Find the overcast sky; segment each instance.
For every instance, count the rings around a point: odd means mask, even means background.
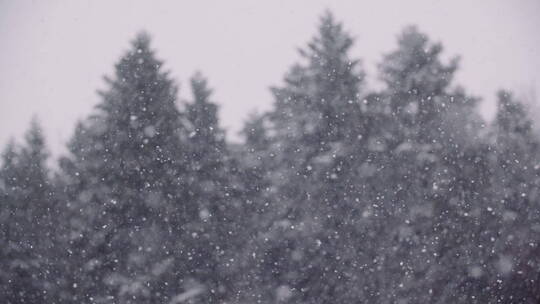
[[[433,39],[443,42],[446,56],[460,55],[462,59],[457,81],[474,94],[485,98],[480,110],[488,117],[493,113],[494,92],[501,87],[511,88],[521,95],[529,95],[535,90],[540,93],[540,0],[494,0],[404,1],[400,0],[354,1],[248,1],[58,1],[0,0],[0,146],[10,137],[22,135],[33,115],[37,115],[45,129],[52,152],[58,153],[71,135],[75,121],[86,116],[99,101],[96,90],[104,87],[102,76],[111,74],[114,64],[129,46],[129,42],[137,32],[144,29],[153,36],[153,47],[180,84],[180,98],[189,98],[186,82],[195,70],[202,70],[215,90],[214,98],[220,105],[222,124],[227,128],[229,136],[237,133],[248,113],[256,109],[265,110],[271,106],[272,98],[267,87],[281,83],[282,76],[298,58],[296,49],[305,45],[315,32],[319,16],[326,8],[330,9],[356,39],[353,56],[361,58],[371,80],[376,78],[376,65],[384,54],[396,46],[396,36],[405,25],[416,24]]]

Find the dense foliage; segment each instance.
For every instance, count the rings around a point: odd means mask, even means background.
[[[191,78],[192,99],[178,100],[177,86],[152,51],[148,34],[139,34],[115,67],[115,75],[105,78],[107,87],[93,113],[77,124],[67,152],[52,171],[44,138],[37,121],[33,121],[22,145],[11,141],[4,149],[0,171],[0,297],[4,303],[473,303],[538,303],[540,299],[540,137],[535,133],[527,108],[506,90],[497,94],[497,112],[493,121],[485,122],[476,109],[479,100],[452,82],[459,65],[458,59],[442,60],[443,45],[431,41],[415,27],[407,27],[399,37],[396,49],[383,56],[378,76],[383,85],[378,91],[367,87],[361,61],[349,55],[354,40],[328,12],[321,19],[317,34],[300,52],[301,60],[287,72],[281,85],[271,88],[275,102],[271,111],[250,116],[242,131],[243,143],[229,143],[218,121],[218,108],[205,77],[198,73]]]

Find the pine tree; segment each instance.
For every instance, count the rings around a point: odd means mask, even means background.
[[[194,196],[199,195],[219,195],[223,192],[222,189],[225,177],[224,173],[227,157],[227,148],[225,142],[225,133],[218,124],[217,109],[217,105],[210,100],[211,91],[207,85],[207,80],[198,72],[191,80],[191,87],[194,101],[186,104],[186,118],[189,123],[191,132],[189,136],[190,151],[189,158],[192,173],[191,174],[192,180],[197,183],[191,184],[191,191]],[[207,202],[212,202],[221,198],[201,197],[195,197],[194,200],[199,200],[202,208],[206,208],[209,213],[217,213],[217,210],[210,210],[219,206],[203,206]],[[195,189],[192,187],[201,187],[201,189]]]
[[[105,78],[109,89],[100,93],[102,100],[93,115],[79,125],[70,144],[70,154],[62,162],[67,198],[72,210],[70,249],[72,261],[70,292],[73,298],[81,302],[107,302],[112,300],[124,303],[143,301],[151,303],[162,303],[189,286],[192,271],[187,262],[191,257],[190,247],[184,246],[190,236],[186,227],[192,219],[198,217],[197,206],[187,198],[187,132],[175,103],[177,90],[167,72],[162,71],[162,62],[156,59],[151,49],[148,35],[143,33],[137,36],[130,49],[116,65],[114,79]]]
[[[315,299],[322,301],[347,302],[346,295],[340,292],[341,288],[346,289],[356,279],[347,275],[345,270],[352,262],[354,249],[342,252],[349,236],[344,236],[343,241],[338,239],[339,230],[348,233],[339,219],[355,199],[347,194],[356,190],[346,188],[350,183],[348,170],[364,159],[362,146],[365,127],[360,102],[360,90],[364,75],[359,66],[359,62],[350,58],[348,54],[353,43],[352,39],[329,12],[321,18],[318,35],[300,52],[305,62],[295,65],[286,76],[284,86],[272,89],[275,99],[274,110],[269,113],[271,150],[267,154],[275,165],[274,170],[269,173],[277,192],[265,216],[271,219],[263,222],[273,223],[261,237],[257,257],[254,262],[260,274],[253,275],[260,278],[259,286],[272,286],[263,297],[270,299],[294,302],[311,301]]]
[[[239,157],[236,161],[241,169],[241,173],[238,178],[242,180],[240,183],[243,187],[242,193],[247,204],[246,208],[251,209],[248,212],[250,219],[254,219],[254,224],[265,226],[263,222],[265,218],[258,218],[258,214],[264,213],[265,203],[272,199],[272,195],[274,195],[272,182],[269,173],[274,171],[273,163],[271,159],[271,140],[267,134],[268,118],[266,115],[261,115],[256,113],[252,113],[246,122],[241,132],[244,138],[244,144],[238,153]]]
[[[380,140],[388,150],[390,158],[375,160],[376,167],[385,167],[384,182],[375,192],[380,197],[384,197],[386,217],[381,218],[387,227],[384,234],[390,236],[380,246],[383,271],[379,277],[383,288],[393,290],[385,300],[390,301],[396,298],[422,302],[429,302],[436,298],[442,298],[446,285],[451,291],[463,276],[458,274],[461,261],[457,262],[456,255],[462,254],[462,233],[476,229],[474,218],[466,216],[482,208],[480,204],[471,206],[469,202],[479,200],[478,190],[487,181],[485,166],[480,161],[483,150],[478,144],[482,122],[475,110],[477,99],[469,96],[460,88],[452,87],[453,76],[458,67],[456,58],[445,64],[441,58],[442,44],[430,42],[427,36],[413,27],[405,28],[398,40],[398,48],[385,56],[380,66],[380,75],[386,86],[377,101],[386,111],[387,123],[380,128],[383,135]],[[438,265],[446,263],[450,266],[441,271]]]
[[[189,264],[195,271],[194,276],[203,283],[208,290],[203,302],[217,302],[222,301],[231,293],[232,283],[229,278],[234,271],[229,262],[233,259],[238,249],[233,235],[236,230],[233,223],[236,210],[232,203],[232,195],[235,191],[232,187],[229,174],[229,154],[227,145],[225,141],[225,131],[219,126],[218,107],[211,99],[211,90],[206,79],[201,73],[196,73],[190,81],[193,100],[185,104],[186,119],[190,133],[188,143],[189,174],[188,193],[188,200],[197,206],[199,213],[191,228],[191,232],[194,236],[190,246],[195,254]]]
[[[191,98],[177,107],[177,87],[153,52],[148,34],[140,33],[115,67],[114,76],[104,78],[108,88],[99,92],[101,100],[92,114],[78,123],[55,178],[47,165],[49,157],[42,131],[34,120],[22,146],[10,141],[2,155],[0,171],[0,299],[7,303],[280,303],[536,303],[540,297],[538,283],[540,270],[539,143],[528,109],[507,90],[497,94],[497,112],[492,124],[486,124],[476,110],[478,100],[452,82],[459,65],[457,58],[444,62],[442,44],[433,42],[415,27],[407,27],[399,37],[397,48],[384,56],[378,70],[384,86],[380,91],[366,93],[360,62],[349,56],[354,40],[329,12],[322,16],[316,36],[300,52],[301,60],[286,74],[282,85],[272,88],[274,109],[250,116],[243,128],[244,143],[228,144],[218,117],[218,109],[205,76],[197,72],[190,80]]]
[[[261,287],[266,286],[260,279],[259,273],[263,268],[262,264],[265,260],[258,254],[262,253],[260,231],[265,231],[274,224],[274,218],[272,212],[273,202],[277,193],[272,181],[272,173],[276,171],[276,164],[272,158],[271,140],[267,134],[269,121],[267,115],[251,113],[241,132],[244,142],[238,145],[231,145],[231,151],[233,152],[232,167],[235,174],[233,178],[238,183],[240,190],[239,200],[243,204],[236,221],[240,232],[237,237],[242,243],[236,259],[241,263],[239,274],[236,280],[235,289],[238,299],[247,300],[261,299]],[[271,298],[263,298],[269,300]]]
[[[50,181],[47,165],[48,154],[42,132],[36,120],[33,120],[25,138],[25,144],[21,147],[17,147],[13,142],[9,143],[3,155],[3,165],[0,171],[0,178],[2,182],[0,189],[1,207],[0,211],[1,243],[3,244],[0,250],[2,267],[0,272],[1,290],[2,297],[6,303],[22,303],[43,302],[53,300],[56,292],[55,285],[56,266],[52,250],[55,245],[55,236],[53,232],[57,220],[53,188]]]
[[[491,300],[506,301],[510,299],[525,303],[535,301],[540,295],[535,287],[538,279],[537,274],[540,268],[540,262],[538,258],[540,237],[540,231],[535,228],[540,218],[540,211],[537,203],[540,183],[538,167],[539,155],[539,140],[533,132],[532,121],[526,107],[508,91],[500,91],[497,95],[497,114],[492,124],[490,137],[492,149],[492,184],[489,190],[496,204],[492,204],[493,214],[490,222],[483,224],[491,229],[497,231],[497,236],[492,245],[493,250],[490,255],[489,273],[491,277],[490,286],[497,286],[496,279],[503,282],[490,294]]]
[[[458,62],[457,58],[452,59],[449,64],[445,64],[441,61],[440,56],[443,49],[441,43],[431,43],[425,34],[419,32],[416,27],[407,27],[398,38],[398,49],[384,56],[383,62],[379,65],[380,77],[386,85],[386,94],[392,117],[397,121],[399,130],[395,130],[394,141],[398,144],[405,142],[418,142],[418,144],[431,144],[438,134],[437,124],[439,116],[444,113],[450,86]]]

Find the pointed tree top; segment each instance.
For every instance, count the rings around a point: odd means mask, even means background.
[[[240,133],[245,139],[246,144],[249,146],[254,146],[261,147],[265,146],[268,142],[267,131],[267,126],[265,126],[265,122],[266,116],[260,114],[255,111],[250,113]]]
[[[131,47],[120,60],[116,65],[116,73],[118,79],[126,78],[130,78],[133,76],[142,76],[134,72],[141,72],[145,70],[149,71],[152,70],[159,70],[163,63],[155,57],[154,52],[151,47],[151,37],[146,31],[140,31],[131,42]],[[108,82],[112,82],[107,76],[105,79]]]
[[[133,47],[138,50],[140,49],[143,50],[148,50],[150,46],[151,40],[151,35],[147,32],[143,30],[138,32],[135,38],[132,42]]]
[[[526,105],[515,98],[511,92],[503,90],[500,90],[497,94],[497,113],[493,123],[500,139],[504,139],[502,141],[503,145],[505,142],[504,138],[520,138],[515,136],[518,134],[529,141],[533,139],[531,135],[533,123],[527,109]],[[516,143],[511,143],[508,147],[514,146]]]
[[[452,58],[449,63],[443,62],[440,56],[443,50],[441,43],[437,42],[431,42],[427,35],[418,30],[417,26],[407,26],[398,37],[398,47],[393,51],[385,55],[383,60],[379,65],[380,77],[389,87],[407,92],[413,92],[417,90],[421,87],[426,89],[426,94],[430,94],[434,91],[443,91],[451,84],[454,73],[458,67],[459,57]]]
[[[28,147],[32,147],[40,149],[44,148],[45,144],[45,139],[38,119],[35,115],[30,122],[30,126],[28,130],[25,135],[26,142]]]
[[[219,127],[218,110],[218,105],[211,100],[212,90],[209,88],[207,79],[200,72],[196,72],[190,79],[190,82],[192,94],[192,100],[186,103],[186,116],[190,123],[193,132],[190,136],[194,142],[199,142],[199,147],[206,146],[211,149],[215,149],[216,145],[220,146],[224,145],[224,131]]]
[[[525,105],[519,101],[515,99],[512,93],[505,90],[501,90],[497,92],[498,111],[496,119],[499,124],[504,127],[512,127],[508,124],[512,123],[523,122],[522,129],[529,129],[530,126],[526,126],[526,122],[528,117]],[[517,128],[518,126],[514,126]]]
[[[399,35],[398,40],[399,44],[405,44],[417,46],[422,46],[426,44],[429,40],[427,35],[419,30],[419,28],[415,25],[407,25],[402,31]]]
[[[3,164],[1,164],[5,167],[11,165],[16,157],[17,153],[17,145],[13,137],[11,137],[8,141],[2,152],[2,158]]]
[[[348,32],[344,30],[341,22],[335,20],[334,15],[328,10],[321,15],[319,23],[318,30],[306,47],[298,49],[299,53],[308,63],[294,65],[285,78],[285,82],[289,83],[293,83],[308,77],[318,77],[320,81],[326,79],[331,86],[332,84],[340,79],[352,85],[354,82],[358,87],[365,76],[359,60],[351,58],[349,51],[355,41]],[[311,70],[311,72],[306,73],[305,69]]]
[[[323,13],[320,17],[321,24],[323,25],[332,26],[336,25],[335,19],[334,15],[331,10],[327,8],[328,9],[325,9]]]
[[[309,52],[305,50],[300,50],[301,55],[312,59],[319,60],[323,57],[330,57],[328,58],[339,56],[346,53],[353,44],[353,39],[349,33],[344,30],[342,25],[340,22],[336,21],[334,15],[327,9],[320,18],[318,30],[317,34],[308,45]]]
[[[200,102],[208,102],[208,97],[212,94],[212,90],[208,86],[208,81],[206,77],[199,71],[198,71],[194,73],[194,74],[190,79],[191,88],[194,96],[194,101],[195,103]]]
[[[217,132],[218,119],[217,115],[218,110],[218,106],[213,102],[210,99],[212,92],[208,85],[208,81],[201,72],[197,72],[190,78],[190,83],[193,97],[193,101],[187,104],[188,117],[196,127],[194,128],[214,128]]]

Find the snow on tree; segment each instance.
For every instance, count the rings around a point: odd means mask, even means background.
[[[0,273],[1,297],[8,303],[44,302],[52,300],[55,291],[55,283],[52,279],[57,273],[52,249],[56,246],[54,229],[58,220],[56,212],[57,208],[54,198],[54,189],[51,182],[47,165],[48,154],[43,134],[37,120],[33,120],[25,136],[25,145],[19,146],[12,142],[8,144],[3,154],[3,164],[0,170],[0,244],[0,257],[1,268]]]
[[[321,18],[316,35],[300,52],[301,59],[286,73],[282,84],[271,89],[275,101],[272,110],[249,116],[242,130],[243,142],[229,142],[219,122],[218,107],[206,78],[198,72],[190,80],[191,97],[179,103],[177,86],[151,48],[149,35],[141,32],[115,66],[113,76],[105,77],[106,89],[99,91],[100,101],[92,113],[78,123],[57,171],[48,169],[49,157],[41,127],[33,121],[22,145],[11,141],[4,149],[0,171],[0,298],[7,303],[292,303],[537,303],[540,298],[537,275],[540,271],[539,140],[528,109],[508,91],[498,92],[496,118],[485,123],[477,110],[479,100],[452,81],[459,67],[457,59],[443,60],[443,48],[414,27],[408,27],[399,35],[396,48],[382,57],[378,74],[383,86],[377,91],[367,87],[360,61],[349,56],[355,40],[328,11]]]
[[[162,71],[162,62],[154,58],[148,35],[142,33],[137,36],[130,49],[116,65],[114,78],[105,78],[109,88],[99,93],[103,100],[96,108],[95,113],[80,124],[70,144],[70,155],[63,160],[62,165],[69,200],[73,210],[71,247],[73,262],[73,292],[80,301],[93,302],[121,301],[128,303],[139,301],[166,301],[173,294],[182,292],[193,271],[188,262],[194,253],[186,245],[192,238],[189,222],[198,220],[198,206],[188,198],[188,133],[176,104],[177,88],[166,72]]]

